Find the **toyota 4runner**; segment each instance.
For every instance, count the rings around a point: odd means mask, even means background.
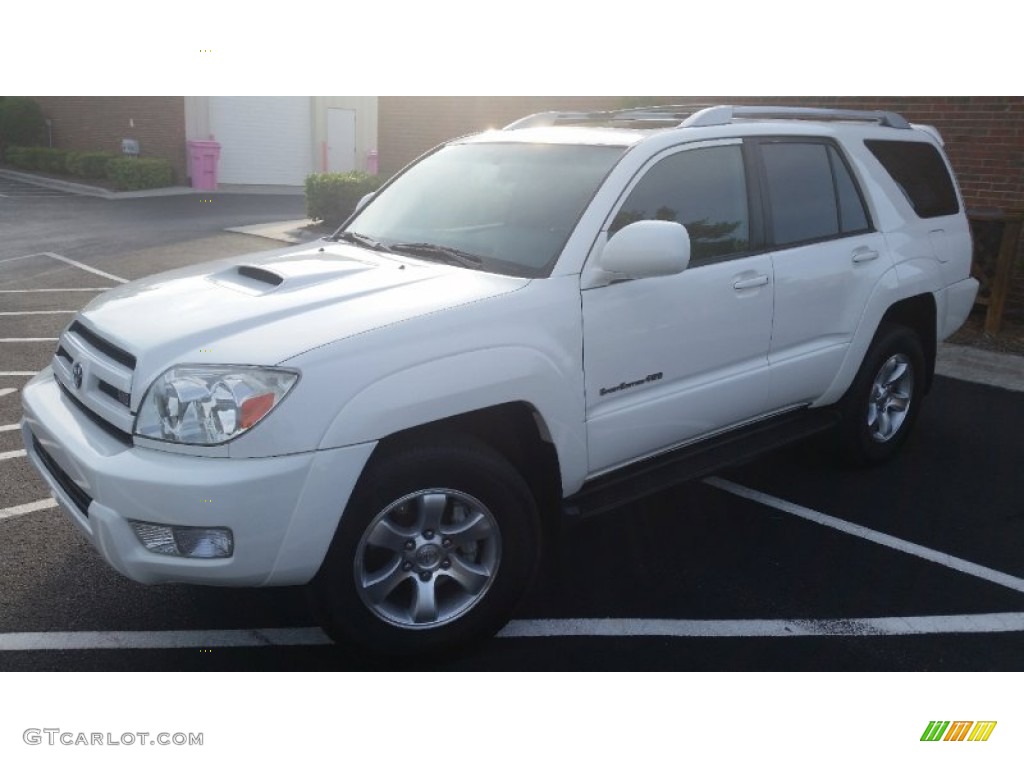
[[[488,637],[510,617],[538,562],[546,519],[561,512],[594,513],[816,432],[832,431],[844,456],[863,465],[887,460],[906,442],[932,380],[937,343],[960,327],[974,301],[978,283],[970,278],[971,244],[964,208],[937,131],[886,112],[719,106],[694,112],[662,107],[606,113],[541,113],[501,129],[451,141],[420,158],[371,196],[335,234],[315,243],[173,271],[121,286],[94,299],[63,331],[52,363],[24,388],[23,435],[29,457],[71,520],[114,568],[136,581],[258,586],[308,584],[316,612],[329,635],[390,653],[427,651]]]

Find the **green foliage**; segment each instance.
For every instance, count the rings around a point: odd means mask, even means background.
[[[119,190],[136,190],[156,188],[170,186],[174,183],[174,174],[173,169],[167,160],[158,158],[115,158],[107,161],[106,168],[107,177],[112,181]]]
[[[88,152],[72,152],[67,155],[66,172],[78,177],[88,179],[98,179],[106,177],[106,166],[111,160],[121,157],[116,153],[105,151],[92,151]]]
[[[26,97],[5,97],[0,102],[0,148],[11,145],[28,146],[44,143],[46,135],[46,124],[40,107],[33,99]]]
[[[18,168],[26,168],[28,148],[12,145],[7,147],[4,153],[4,158],[7,163]]]
[[[16,167],[26,170],[36,170],[45,172],[64,173],[67,153],[63,150],[44,147],[31,147],[9,146],[5,152],[5,158],[8,163]]]
[[[36,148],[36,157],[37,169],[50,173],[65,173],[67,151],[54,148]]]
[[[321,221],[331,226],[338,226],[352,213],[360,199],[365,195],[378,189],[382,182],[381,178],[361,172],[350,172],[346,173],[326,173],[308,175],[305,182],[306,206],[307,216],[316,221]]]

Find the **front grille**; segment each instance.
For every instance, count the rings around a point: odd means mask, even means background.
[[[82,515],[88,518],[88,509],[93,499],[66,474],[56,463],[43,447],[36,437],[32,435],[33,447],[44,466],[49,472],[60,487],[71,500]]]
[[[85,415],[108,434],[116,439],[124,445],[129,446],[133,445],[133,441],[131,435],[113,425],[91,410],[73,395],[71,391],[58,379],[57,382],[65,396]]]
[[[72,357],[70,354],[63,346],[59,346],[56,355],[66,360],[70,364],[74,363]]]
[[[68,331],[76,334],[83,338],[93,347],[119,363],[132,370],[136,367],[136,357],[99,336],[76,320],[69,327]]]
[[[117,400],[120,404],[126,407],[130,407],[130,394],[118,389],[104,380],[98,380],[98,389],[113,399]]]

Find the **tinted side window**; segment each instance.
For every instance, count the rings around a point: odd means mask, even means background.
[[[648,220],[678,221],[686,226],[691,239],[691,263],[698,264],[748,250],[750,234],[745,174],[741,146],[735,145],[682,151],[662,160],[647,172],[631,192],[612,223],[610,234],[635,221]]]
[[[835,236],[840,232],[838,211],[827,144],[817,143],[779,142],[762,144],[761,148],[770,203],[770,219],[775,245],[788,245]]]
[[[843,234],[867,231],[870,227],[863,202],[858,192],[855,184],[846,165],[835,148],[829,146],[829,154],[836,186],[836,192],[839,208],[840,229]]]
[[[901,141],[868,140],[864,143],[898,185],[918,216],[926,218],[955,214],[960,210],[954,186],[946,167],[937,149],[929,143]]]

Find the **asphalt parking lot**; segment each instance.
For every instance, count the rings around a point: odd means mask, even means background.
[[[939,376],[906,452],[888,466],[860,472],[836,469],[815,443],[792,447],[704,481],[691,483],[589,521],[565,524],[528,599],[502,635],[472,653],[410,664],[444,669],[751,670],[1009,670],[1024,669],[1024,393]],[[296,201],[216,196],[199,214],[195,201],[42,199],[0,200],[0,221],[20,222],[0,246],[0,670],[363,669],[395,665],[336,649],[313,626],[301,588],[227,590],[174,585],[143,587],[118,576],[76,532],[29,466],[21,446],[19,391],[32,373],[48,365],[60,331],[89,299],[122,282],[176,266],[280,245],[270,240],[222,231],[226,226],[296,218]],[[48,224],[56,210],[62,223]]]

